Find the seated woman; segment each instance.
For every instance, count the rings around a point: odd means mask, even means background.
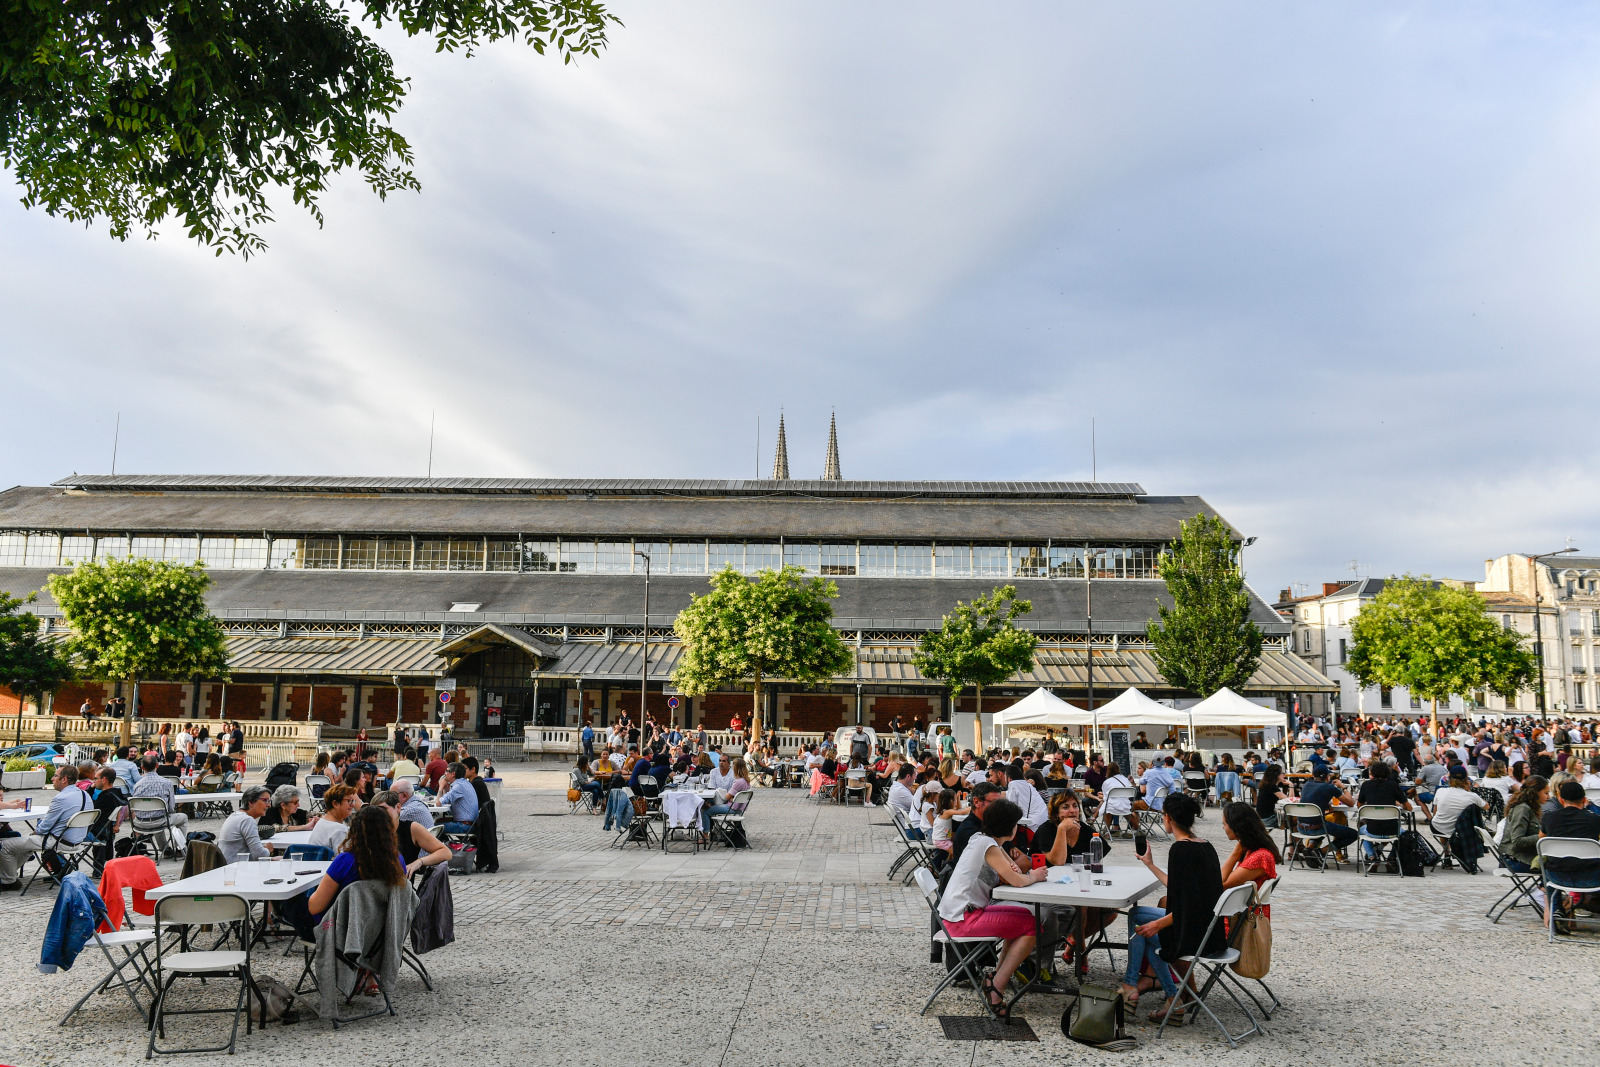
[[[1507,806],[1501,846],[1502,856],[1508,869],[1518,873],[1530,873],[1538,857],[1537,842],[1541,834],[1541,810],[1551,797],[1548,781],[1539,775],[1529,775]]]
[[[604,790],[604,784],[596,778],[589,768],[589,759],[585,756],[579,755],[574,769],[575,787],[591,794],[593,802],[592,806],[594,814],[599,814],[601,807]]]
[[[716,803],[702,806],[701,811],[702,835],[709,835],[712,814],[731,814],[740,812],[744,809],[735,803],[738,794],[750,788],[748,777],[748,766],[741,757],[726,762],[730,770],[726,789],[719,788]]]
[[[970,808],[962,804],[962,794],[952,789],[945,789],[940,792],[935,805],[935,815],[929,840],[938,852],[934,857],[934,869],[936,873],[942,868],[943,862],[953,850],[953,837],[956,821],[970,816]]]
[[[940,897],[938,912],[946,932],[953,937],[996,937],[1004,940],[992,978],[983,979],[982,990],[992,1011],[1003,1019],[1009,1015],[1003,991],[1021,962],[1033,951],[1036,942],[1034,913],[1023,905],[992,904],[991,885],[1001,882],[1021,888],[1045,880],[1046,869],[1023,871],[1009,858],[1004,847],[1012,839],[1021,818],[1021,809],[1009,800],[999,799],[989,802],[982,819],[982,830],[970,837]]]
[[[1503,800],[1509,802],[1512,795],[1516,790],[1514,781],[1509,777],[1506,764],[1499,760],[1492,760],[1488,767],[1481,782],[1480,788],[1492,788],[1501,792]]]
[[[1228,805],[1223,811],[1224,828],[1228,839],[1235,842],[1234,847],[1222,867],[1223,889],[1231,888],[1249,881],[1259,886],[1267,881],[1277,877],[1277,863],[1281,862],[1282,856],[1256,811],[1248,804],[1237,802]],[[1262,910],[1270,918],[1270,905]]]
[[[299,789],[292,785],[281,785],[272,793],[271,806],[258,821],[258,830],[270,829],[274,832],[307,828],[319,820],[310,818],[300,808],[302,799]]]
[[[361,809],[352,816],[348,833],[341,845],[340,850],[313,891],[292,898],[283,905],[282,914],[294,927],[303,941],[315,941],[315,932],[325,913],[331,908],[338,893],[347,885],[359,880],[380,880],[391,886],[398,886],[406,880],[406,864],[399,851],[396,834],[396,818],[393,812],[373,805]]]
[[[1290,785],[1282,779],[1282,768],[1274,764],[1270,764],[1265,767],[1264,776],[1257,787],[1254,807],[1264,826],[1271,828],[1276,827],[1278,818],[1277,811],[1278,801],[1291,795]]]
[[[1238,767],[1234,763],[1231,753],[1223,753],[1213,779],[1213,796],[1218,804],[1222,805],[1241,798],[1241,781]]]
[[[1169,890],[1157,908],[1138,906],[1130,910],[1128,961],[1122,992],[1131,1007],[1141,994],[1140,970],[1148,963],[1167,1000],[1162,1007],[1147,1017],[1156,1022],[1171,1014],[1174,1024],[1180,1021],[1183,1013],[1174,1009],[1180,980],[1187,980],[1187,965],[1180,963],[1181,956],[1219,952],[1227,941],[1219,924],[1208,943],[1201,943],[1223,890],[1220,864],[1213,846],[1193,834],[1194,823],[1200,813],[1199,803],[1185,794],[1174,794],[1163,808],[1162,818],[1165,829],[1174,839],[1168,855],[1168,871],[1156,867],[1151,849],[1138,857]]]
[[[1131,827],[1136,824],[1136,819],[1132,816],[1133,802],[1125,797],[1104,800],[1103,808],[1104,816],[1113,833],[1121,832],[1120,820],[1127,817],[1130,821],[1130,828],[1124,834],[1131,834]],[[1133,784],[1116,763],[1106,763],[1105,774],[1101,787],[1101,796],[1107,795],[1110,790],[1132,788]]]
[[[407,876],[412,876],[422,869],[447,862],[450,856],[450,850],[432,834],[431,830],[418,822],[401,818],[399,809],[401,805],[400,795],[393,791],[382,791],[374,796],[374,806],[386,811],[393,819],[400,853],[405,866]]]
[[[1083,822],[1079,797],[1069,790],[1052,796],[1048,804],[1049,818],[1033,835],[1030,848],[1034,856],[1043,856],[1047,866],[1061,866],[1069,862],[1072,856],[1089,852],[1095,830]],[[1074,908],[1045,906],[1056,912],[1057,921],[1081,919],[1081,925],[1087,936],[1096,933],[1115,919],[1116,911],[1096,908],[1084,909],[1082,916],[1077,916]],[[1061,958],[1070,964],[1077,949],[1077,934],[1072,933],[1067,936]],[[1102,857],[1110,851],[1110,842],[1101,838]],[[1086,971],[1088,962],[1085,958],[1079,962],[1080,974]]]

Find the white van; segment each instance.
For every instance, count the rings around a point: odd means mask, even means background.
[[[833,744],[837,752],[847,760],[849,756],[851,740],[854,734],[856,727],[852,725],[838,728],[835,732],[833,739]],[[877,738],[876,731],[872,727],[863,725],[862,730],[868,736],[871,746],[869,751],[875,756],[877,752]]]

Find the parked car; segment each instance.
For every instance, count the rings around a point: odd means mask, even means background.
[[[17,758],[25,758],[38,762],[48,761],[57,765],[65,763],[64,744],[36,742],[6,748],[0,751],[0,762]]]

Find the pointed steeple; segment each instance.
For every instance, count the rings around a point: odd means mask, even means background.
[[[839,457],[836,426],[836,416],[830,413],[830,428],[824,470],[821,476],[822,480],[842,480]]]
[[[780,420],[778,429],[772,474],[772,480],[790,480],[790,474],[787,453],[785,428],[783,416],[780,412]]]

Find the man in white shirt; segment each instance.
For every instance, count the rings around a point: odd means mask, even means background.
[[[1471,789],[1469,780],[1464,767],[1457,765],[1452,767],[1447,786],[1439,790],[1434,797],[1431,824],[1437,836],[1446,837],[1453,833],[1460,814],[1470,807],[1487,808],[1488,802]]]
[[[991,767],[991,781],[1006,791],[1006,797],[1022,810],[1022,823],[1035,832],[1048,818],[1048,806],[1033,785],[1025,779],[1011,779],[1008,764],[997,762]]]
[[[921,837],[921,831],[916,828],[917,819],[916,800],[910,786],[916,773],[916,767],[910,763],[900,766],[895,781],[890,787],[887,802],[890,809],[900,811],[916,836]]]
[[[978,756],[973,762],[973,768],[966,776],[967,785],[973,786],[989,780],[987,759]]]

